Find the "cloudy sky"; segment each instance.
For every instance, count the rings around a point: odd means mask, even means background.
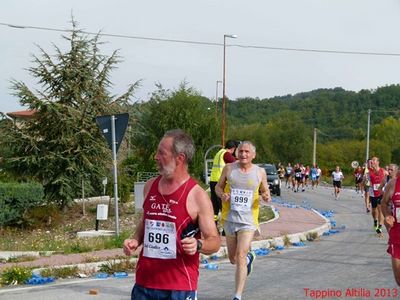
[[[342,87],[348,90],[371,89],[400,82],[400,1],[396,0],[249,0],[209,0],[195,1],[181,0],[155,1],[113,0],[1,0],[0,13],[1,56],[0,89],[0,111],[7,112],[22,109],[17,99],[10,95],[10,79],[22,80],[32,88],[39,88],[24,68],[32,66],[31,54],[39,54],[36,44],[53,54],[52,43],[65,49],[66,45],[61,38],[62,32],[30,28],[70,29],[71,14],[78,21],[82,29],[89,32],[101,31],[106,34],[127,36],[125,38],[105,36],[101,39],[108,43],[101,48],[104,54],[109,54],[116,48],[124,60],[112,74],[113,92],[117,94],[124,91],[129,83],[141,80],[141,86],[135,94],[135,100],[146,100],[158,81],[166,88],[173,89],[185,80],[207,97],[214,98],[218,79],[222,81],[223,41],[224,34],[236,34],[238,39],[227,39],[226,58],[227,73],[226,82],[226,95],[232,99],[246,96],[264,98],[326,88]],[[206,43],[179,43],[173,41],[189,41]],[[25,26],[25,29],[14,28],[7,25]],[[305,51],[294,50],[321,50],[334,52]],[[359,53],[382,54],[386,55],[367,55]],[[160,39],[172,41],[157,41],[151,39]],[[223,87],[219,84],[219,96]],[[142,37],[150,39],[138,39],[133,37]]]

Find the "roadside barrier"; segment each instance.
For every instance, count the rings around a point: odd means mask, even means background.
[[[128,277],[128,276],[127,272],[114,272],[113,275],[113,277],[118,278],[124,278]]]
[[[45,284],[50,283],[55,281],[55,278],[53,277],[43,277],[39,274],[33,274],[30,279],[29,278],[26,282],[26,284],[34,285]]]
[[[270,252],[270,250],[266,248],[258,248],[260,249],[256,249],[253,251],[256,255],[257,256],[265,256],[269,254]]]
[[[101,279],[105,279],[109,277],[110,276],[106,273],[102,272],[101,273],[97,273],[95,276],[96,278]]]

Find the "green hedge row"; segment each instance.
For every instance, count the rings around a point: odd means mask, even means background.
[[[23,217],[25,212],[31,208],[39,205],[44,204],[44,193],[42,185],[35,183],[0,183],[0,226],[20,224],[23,222]]]

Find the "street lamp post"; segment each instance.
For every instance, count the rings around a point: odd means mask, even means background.
[[[371,109],[368,109],[368,118],[367,127],[366,148],[366,163],[368,162],[369,156],[369,151],[370,135],[370,131],[371,115]]]
[[[228,34],[224,34],[223,51],[223,87],[222,108],[222,114],[221,135],[221,143],[223,147],[225,144],[225,137],[226,117],[226,67],[226,38],[237,38],[237,35]]]
[[[216,101],[215,106],[215,115],[216,123],[218,119],[217,115],[218,117],[218,92],[219,84],[223,82],[219,80],[217,80],[216,83],[216,94],[215,103]]]

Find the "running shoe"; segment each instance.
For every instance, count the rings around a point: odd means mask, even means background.
[[[253,264],[256,256],[254,252],[253,251],[249,251],[251,252],[248,252],[247,257],[249,258],[249,262],[247,264],[247,275],[248,277],[251,273],[253,268]]]

